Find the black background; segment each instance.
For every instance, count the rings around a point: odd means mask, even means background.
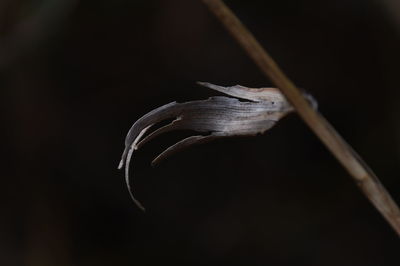
[[[271,84],[199,0],[174,1],[84,0],[60,7],[64,0],[53,1],[50,19],[37,22],[28,20],[47,1],[4,0],[0,7],[0,64],[1,108],[4,115],[2,144],[3,158],[1,183],[0,258],[2,265],[236,265],[399,265],[399,241],[397,236],[362,194],[349,176],[299,118],[293,113],[264,135],[253,138],[233,138],[191,148],[168,159],[155,169],[150,166],[151,158],[180,138],[180,133],[168,134],[151,142],[135,155],[133,169],[133,185],[136,195],[148,209],[144,214],[132,203],[124,183],[123,173],[117,170],[125,134],[133,122],[148,111],[168,102],[202,99],[219,94],[194,84],[199,80],[224,85],[240,84],[251,87],[265,87]],[[315,0],[237,1],[227,2],[298,86],[307,90],[318,100],[320,110],[375,171],[396,201],[400,202],[399,164],[400,160],[399,88],[400,44],[400,7],[396,8],[396,1],[352,0],[320,1]],[[25,28],[18,34],[18,25],[25,20]]]

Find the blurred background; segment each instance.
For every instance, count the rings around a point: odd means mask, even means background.
[[[350,177],[297,116],[293,113],[264,135],[252,138],[231,138],[191,148],[168,159],[155,169],[150,166],[151,158],[179,139],[181,133],[171,133],[154,140],[137,153],[133,163],[133,184],[136,195],[148,209],[142,213],[131,201],[124,182],[123,173],[117,169],[126,133],[134,121],[150,110],[168,102],[202,99],[219,94],[194,84],[199,80],[227,86],[238,84],[251,87],[272,86],[199,0],[175,1],[135,0],[0,0],[0,95],[3,123],[0,238],[0,264],[10,266],[175,265],[399,265],[400,242],[394,232],[361,193]],[[298,86],[308,91],[318,100],[320,110],[375,171],[396,201],[400,204],[400,75],[400,3],[395,0],[345,0],[327,1],[311,0],[251,1],[227,0],[227,2]]]

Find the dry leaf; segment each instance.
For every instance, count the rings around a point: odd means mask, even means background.
[[[133,152],[155,137],[163,133],[175,130],[194,130],[201,134],[186,138],[169,147],[154,159],[152,163],[155,164],[175,152],[183,149],[194,144],[202,143],[219,138],[234,136],[252,136],[263,133],[267,130],[274,126],[277,121],[290,112],[294,110],[277,88],[264,88],[256,89],[240,86],[224,87],[211,84],[198,82],[201,85],[237,98],[221,96],[211,97],[205,100],[193,101],[182,103],[173,102],[165,105],[153,110],[137,120],[128,132],[125,142],[125,147],[119,167],[120,170],[125,164],[125,177],[129,192],[132,198],[139,208],[144,209],[141,203],[134,198],[129,179],[129,168],[131,159]],[[145,135],[152,127],[161,122],[170,119],[174,119],[171,123],[155,130],[146,136]],[[315,101],[310,98],[311,102],[315,105]]]

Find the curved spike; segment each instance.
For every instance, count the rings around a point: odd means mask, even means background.
[[[164,133],[171,131],[177,128],[179,125],[180,124],[176,123],[182,119],[179,117],[170,123],[164,126],[159,128],[151,133],[140,141],[137,145],[137,149],[138,149],[144,145],[144,144],[161,134]]]
[[[118,169],[120,169],[124,166],[128,151],[128,149],[126,148],[130,147],[134,149],[136,149],[136,144],[140,139],[147,131],[148,129],[154,125],[155,124],[150,124],[141,130],[137,137],[135,138],[133,142],[129,144],[131,146],[126,147],[123,153],[119,164]],[[128,163],[129,165],[129,162]]]
[[[195,144],[199,144],[207,142],[213,140],[217,138],[222,137],[222,135],[212,134],[211,135],[203,136],[201,135],[191,136],[180,141],[169,147],[157,156],[152,162],[152,166],[156,165],[169,156],[190,146]]]
[[[180,105],[175,102],[171,102],[171,103],[164,105],[153,110],[143,116],[135,122],[129,130],[127,135],[125,139],[125,148],[123,152],[121,161],[118,168],[120,169],[123,167],[128,151],[133,143],[136,141],[139,136],[142,137],[145,132],[153,125],[163,120],[176,117],[179,112]]]
[[[131,147],[128,152],[125,167],[125,179],[129,194],[134,202],[138,207],[140,209],[143,211],[145,211],[145,209],[143,205],[134,197],[132,189],[130,185],[129,170],[130,162],[134,149],[134,147]]]

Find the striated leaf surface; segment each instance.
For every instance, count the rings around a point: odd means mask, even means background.
[[[129,192],[132,198],[139,208],[144,209],[141,203],[135,199],[130,185],[129,174],[130,162],[132,158],[133,152],[141,147],[147,142],[163,133],[175,130],[194,130],[200,134],[183,139],[165,150],[152,161],[153,165],[174,153],[194,144],[204,143],[218,138],[236,136],[252,136],[263,133],[267,130],[274,126],[277,121],[294,110],[277,88],[264,88],[256,89],[240,86],[224,87],[211,84],[198,82],[201,85],[237,98],[221,96],[211,97],[205,100],[192,101],[183,103],[173,102],[157,108],[146,114],[137,120],[130,129],[126,137],[125,144],[125,148],[119,166],[119,170],[125,166],[125,177]],[[172,122],[148,133],[154,126],[163,121],[173,119]]]

